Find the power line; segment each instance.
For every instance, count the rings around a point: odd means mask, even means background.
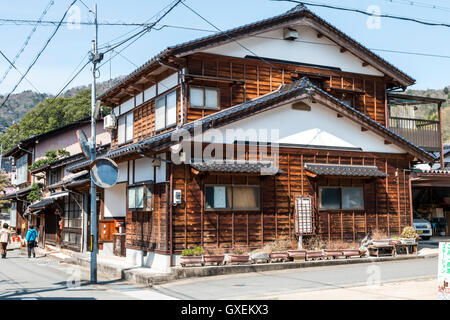
[[[5,60],[9,63],[11,68],[14,68],[22,77],[23,75],[23,73],[16,67],[14,63],[10,61],[8,57],[0,50],[0,55],[2,55]],[[25,77],[25,79],[38,93],[42,94],[35,86],[32,82]]]
[[[0,80],[0,85],[4,80],[9,72],[15,64],[20,56],[23,52],[27,46],[31,38],[35,32],[37,28],[39,23],[44,17],[47,13],[50,8],[54,3],[54,2],[55,1],[51,0],[45,8],[41,15],[39,19],[35,24],[31,31],[25,40],[25,41],[22,46],[19,50],[10,64],[10,65]]]
[[[326,4],[291,0],[272,0],[270,1],[282,2],[280,1],[289,2],[300,4],[311,6],[321,7],[343,11],[354,12],[362,14],[373,17],[373,16],[378,17],[394,19],[413,22],[425,25],[432,26],[439,26],[446,27],[450,28],[450,24],[446,23],[427,20],[421,20],[413,18],[407,17],[398,16],[387,14],[373,14],[359,9],[343,7],[334,6]]]
[[[56,28],[51,35],[42,48],[35,57],[34,59],[27,69],[18,82],[12,90],[7,96],[3,102],[0,106],[0,108],[4,106],[8,100],[10,96],[16,89],[37,61],[50,42],[53,38],[60,27],[62,22],[65,18],[69,9],[77,2],[77,0],[73,0],[71,4],[66,10],[61,20],[59,21],[61,22]]]
[[[117,44],[113,46],[108,48],[103,54],[114,51],[116,54],[108,59],[102,63],[99,67],[100,68],[107,63],[113,59],[131,45],[147,33],[151,31],[158,22],[159,22],[171,11],[180,3],[184,4],[183,1],[185,0],[177,0],[168,10],[151,25],[138,32]],[[128,41],[132,40],[133,38],[133,41],[128,44],[119,51],[115,50],[118,47],[124,44]]]
[[[448,55],[443,55],[428,53],[417,52],[386,49],[368,48],[370,50],[375,51],[395,53],[402,54],[422,56],[430,57],[443,58],[450,58]],[[185,26],[169,25],[165,24],[158,28],[153,28],[156,30],[161,30],[165,28],[172,28],[186,30],[195,31],[199,31],[213,33],[217,33],[216,30],[205,29]],[[316,45],[329,46],[340,47],[339,45],[332,43],[327,43],[311,41],[295,39],[290,41],[312,44]],[[251,35],[251,37],[257,38],[274,40],[285,41],[284,39],[275,37],[255,35]]]
[[[241,47],[252,54],[260,60],[264,62],[275,69],[282,71],[282,70],[275,66],[271,63],[265,59],[261,57],[254,52],[243,45],[238,41],[234,39],[229,35],[225,32],[221,30],[208,20],[202,16],[196,11],[184,3],[182,2],[183,5],[192,12],[210,25],[217,30],[225,35],[231,40],[235,42]]]
[[[406,0],[384,0],[385,2],[396,3],[405,5],[414,6],[425,8],[435,9],[437,10],[450,12],[450,7],[448,7],[440,6],[428,3],[414,1]]]

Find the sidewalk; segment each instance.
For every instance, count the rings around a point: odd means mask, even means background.
[[[97,256],[97,271],[109,277],[125,280],[151,287],[155,285],[188,278],[255,272],[271,271],[314,267],[340,265],[393,261],[430,258],[438,256],[438,249],[430,248],[424,248],[420,250],[418,255],[401,255],[394,257],[384,257],[356,258],[328,260],[270,263],[233,265],[194,267],[173,267],[170,273],[163,273],[150,268],[135,266],[126,263],[125,258],[119,257],[113,257]],[[63,263],[78,265],[84,268],[90,268],[90,253],[76,253],[65,250],[60,250],[46,251],[40,248],[37,253],[39,255],[44,255],[49,258],[54,259]]]

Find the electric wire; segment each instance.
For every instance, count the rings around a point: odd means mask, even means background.
[[[44,45],[35,57],[25,72],[14,87],[8,94],[5,99],[0,106],[1,109],[4,105],[5,105],[8,100],[10,96],[17,88],[31,69],[35,64],[55,35],[59,29],[61,25],[61,24],[58,24],[58,25],[53,32]],[[77,1],[78,0],[73,0],[71,4],[66,10],[63,16],[60,21],[62,23],[62,22],[65,18],[69,10]]]

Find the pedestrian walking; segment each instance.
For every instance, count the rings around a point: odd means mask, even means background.
[[[10,232],[8,228],[8,224],[4,222],[3,227],[0,231],[0,250],[2,258],[3,259],[5,259],[7,254],[7,246],[10,242]]]
[[[37,242],[38,232],[35,230],[33,225],[31,225],[26,235],[27,248],[28,254],[28,258],[31,258],[31,254],[33,254],[33,258],[35,258],[36,257],[34,248],[37,247]]]

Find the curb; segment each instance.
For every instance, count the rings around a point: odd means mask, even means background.
[[[439,256],[436,254],[418,256],[420,255],[389,257],[379,257],[324,260],[307,261],[252,264],[216,266],[194,267],[173,267],[171,274],[149,274],[140,267],[131,266],[125,269],[122,267],[100,262],[97,263],[97,270],[105,275],[114,277],[150,287],[156,285],[184,279],[213,276],[235,274],[254,272],[275,271],[282,270],[310,268],[328,266],[386,262],[433,258]],[[90,259],[82,257],[74,257],[62,259],[47,254],[47,258],[51,258],[65,263],[77,265],[86,268],[90,268]]]

